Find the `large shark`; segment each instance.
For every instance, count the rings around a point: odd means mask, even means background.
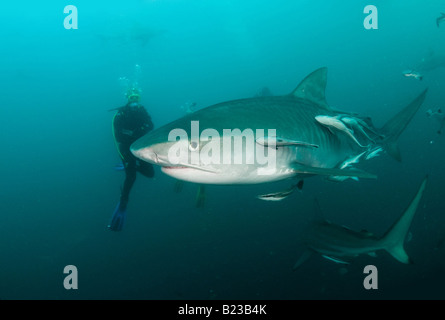
[[[364,254],[374,255],[376,251],[385,250],[391,254],[396,259],[404,264],[412,263],[404,248],[405,239],[418,206],[423,194],[427,181],[427,177],[425,177],[417,193],[406,210],[400,217],[388,230],[382,237],[378,237],[366,231],[357,232],[343,226],[338,225],[325,221],[318,222],[313,224],[312,228],[308,230],[305,242],[308,248],[299,259],[294,266],[294,270],[301,266],[309,257],[313,252],[318,253],[328,259],[338,263],[349,263],[348,259]]]
[[[345,123],[344,130],[334,130],[330,127],[329,120],[336,121],[343,116],[356,117],[352,114],[334,110],[326,104],[325,93],[327,74],[327,68],[320,68],[310,74],[289,94],[281,96],[256,97],[225,102],[204,108],[163,126],[147,134],[132,144],[131,151],[137,157],[145,161],[161,166],[163,172],[179,180],[205,184],[255,184],[282,180],[288,178],[302,179],[309,176],[320,175],[335,177],[376,178],[376,176],[351,167],[352,160],[365,151],[367,153],[360,159],[369,159],[381,147],[397,160],[402,160],[396,143],[398,138],[424,101],[426,90],[379,129],[373,127],[368,117],[356,118],[357,123],[367,123],[361,129],[369,131],[365,136],[360,130],[350,130]],[[323,124],[316,120],[318,116],[324,116]]]

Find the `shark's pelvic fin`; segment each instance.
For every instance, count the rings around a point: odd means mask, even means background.
[[[392,118],[384,125],[380,131],[385,137],[383,145],[384,149],[394,158],[398,161],[401,161],[401,155],[397,143],[398,138],[414,116],[424,101],[426,96],[427,90],[426,88],[419,96]]]
[[[393,225],[385,234],[381,239],[383,247],[396,259],[401,262],[407,264],[412,262],[404,249],[404,244],[405,238],[409,230],[411,223],[423,194],[428,178],[426,175],[416,195],[405,212]]]
[[[308,100],[321,106],[327,110],[331,110],[326,101],[325,94],[326,85],[327,81],[327,69],[325,66],[314,71],[305,78],[294,90],[291,94],[296,97]]]

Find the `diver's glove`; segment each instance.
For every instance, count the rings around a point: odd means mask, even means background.
[[[125,208],[121,206],[121,202],[120,201],[117,205],[115,210],[113,214],[109,226],[108,224],[108,229],[112,230],[113,231],[121,231],[123,228],[126,218],[126,208]]]

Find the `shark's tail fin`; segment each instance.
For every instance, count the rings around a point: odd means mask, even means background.
[[[385,136],[383,144],[384,149],[394,158],[398,161],[401,161],[401,155],[397,143],[399,137],[418,110],[422,104],[425,98],[427,92],[426,88],[419,96],[392,118],[381,128],[380,132]]]
[[[381,239],[383,248],[389,252],[394,258],[403,263],[407,264],[412,263],[409,257],[404,249],[404,243],[406,235],[410,227],[413,218],[415,214],[425,188],[429,176],[426,176],[423,181],[416,195],[404,213],[393,225],[385,234]]]

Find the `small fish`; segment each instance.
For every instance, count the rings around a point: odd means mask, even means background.
[[[340,167],[340,169],[344,169],[348,167],[353,164],[358,163],[361,156],[365,154],[368,151],[364,151],[356,156],[354,156],[344,161]]]
[[[183,110],[188,114],[190,114],[196,111],[196,107],[197,103],[195,102],[187,102],[179,108],[181,108]]]
[[[348,179],[351,179],[355,181],[359,181],[359,179],[358,177],[350,176],[331,176],[327,178],[327,180],[335,182],[342,182]]]
[[[297,184],[291,186],[290,188],[283,191],[276,192],[257,196],[258,199],[268,201],[280,201],[286,198],[290,195],[297,189],[301,191],[303,187],[304,180],[300,180]]]
[[[412,70],[406,70],[402,72],[403,76],[410,78],[413,78],[420,81],[423,79],[423,74],[422,76],[419,72]]]
[[[265,136],[267,137],[261,137],[255,140],[257,144],[267,147],[270,145],[275,145],[278,149],[278,147],[295,146],[302,146],[314,148],[319,148],[319,146],[318,145],[300,141],[291,140],[273,136],[269,137]]]
[[[365,138],[374,143],[375,143],[375,140],[369,137],[369,135],[365,132],[364,128],[365,128],[378,135],[377,133],[364,123],[364,121],[360,121],[355,118],[342,116],[340,119],[342,121],[352,129],[352,130],[356,130],[360,132]]]
[[[342,132],[343,132],[356,142],[359,146],[364,148],[365,146],[362,145],[355,137],[352,130],[346,127],[346,125],[340,120],[335,117],[333,117],[325,115],[319,115],[315,117],[316,121],[323,125],[327,127],[331,130],[331,128],[334,128]]]
[[[326,255],[322,255],[322,257],[326,259],[334,262],[340,264],[350,264],[350,262],[344,260],[331,256]]]
[[[368,153],[365,159],[368,160],[373,158],[379,155],[380,152],[383,151],[383,148],[379,147],[377,148],[376,148]]]
[[[351,157],[344,161],[340,167],[340,169],[344,169],[352,165],[353,164],[358,163],[360,158],[368,151],[364,151],[356,156]],[[351,179],[355,181],[359,181],[359,179],[358,177],[350,176],[329,176],[327,179],[327,180],[336,182],[340,182],[344,181],[348,179]]]

